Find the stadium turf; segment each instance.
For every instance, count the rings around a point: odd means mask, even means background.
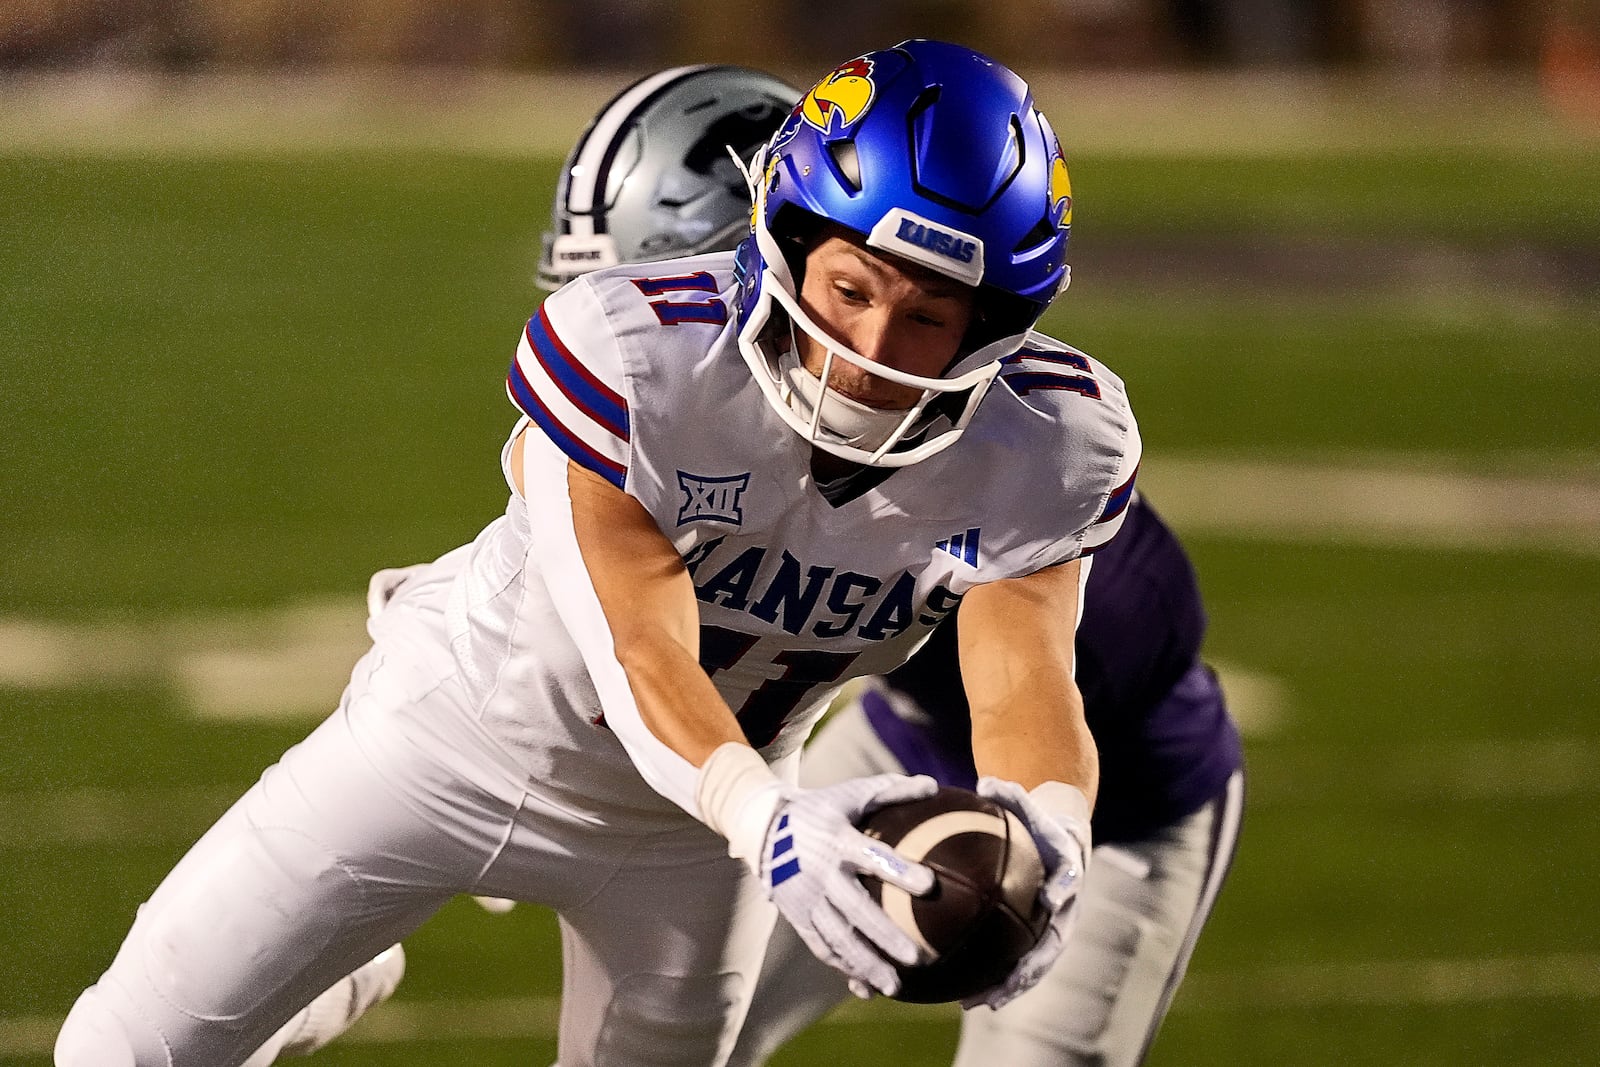
[[[190,612],[258,610],[320,595],[358,595],[370,570],[434,555],[468,538],[504,506],[497,451],[512,417],[500,383],[520,326],[534,306],[531,278],[556,163],[370,152],[273,159],[0,156],[0,616],[109,626]],[[1248,739],[1252,785],[1239,861],[1151,1064],[1548,1064],[1578,1061],[1600,1042],[1600,736],[1599,557],[1506,543],[1500,551],[1273,543],[1212,533],[1189,539],[1212,614],[1210,655],[1278,680],[1288,697],[1274,725]],[[1225,454],[1263,461],[1381,453],[1511,476],[1598,469],[1600,301],[1579,286],[1494,285],[1491,257],[1529,241],[1591,267],[1600,254],[1600,155],[1564,150],[1541,157],[1422,151],[1342,156],[1075,159],[1077,282],[1047,325],[1116,368],[1129,382],[1152,467],[1166,454]],[[50,689],[0,688],[0,915],[0,1062],[43,1067],[51,1024],[109,959],[137,904],[186,845],[307,722],[198,722],[168,684],[135,676]],[[541,1015],[559,990],[553,922],[534,908],[496,919],[458,901],[415,936],[400,1008],[454,1005],[437,1041],[376,1029],[318,1055],[327,1065],[504,1065],[549,1062],[555,1041]],[[1221,245],[1243,236],[1342,241],[1377,264],[1394,244],[1440,246],[1471,269],[1402,285],[1294,286],[1269,276],[1225,281],[1164,271],[1150,284],[1094,266],[1117,245],[1156,234]],[[938,1063],[954,1037],[949,1015],[898,1015],[889,1007],[853,1013],[804,1037],[779,1063]]]

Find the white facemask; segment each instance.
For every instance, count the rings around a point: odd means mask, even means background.
[[[765,224],[765,188],[755,177],[765,172],[765,151],[745,170],[755,202],[753,234],[761,272],[759,293],[739,324],[738,347],[769,404],[784,422],[815,447],[849,461],[870,466],[899,467],[916,463],[945,449],[959,439],[1001,367],[1001,359],[1022,346],[1027,331],[996,340],[963,357],[942,376],[929,378],[885,367],[843,345],[809,317],[799,303],[796,286],[783,253]],[[836,360],[848,364],[877,378],[921,393],[912,408],[886,411],[863,404],[822,386]],[[794,340],[798,330],[816,342],[825,354],[820,376],[804,370]],[[939,400],[939,415],[928,415],[925,408]],[[788,318],[785,324],[774,323],[774,314]]]
[[[791,344],[790,349],[777,358],[783,385],[783,398],[791,410],[808,425],[812,423],[820,399],[820,423],[839,438],[841,444],[871,452],[881,447],[912,412],[874,408],[825,387],[820,379],[804,367]]]
[[[847,460],[867,465],[896,467],[914,463],[951,445],[971,418],[977,404],[1000,368],[999,358],[1020,344],[1020,335],[1003,346],[990,346],[968,357],[950,378],[927,378],[883,366],[838,343],[808,317],[797,301],[768,270],[764,272],[764,286],[756,307],[741,326],[739,347],[767,398],[784,421],[815,446]],[[794,337],[802,330],[825,351],[821,378],[825,378],[838,360],[895,384],[919,390],[921,395],[909,410],[876,409],[822,387],[822,380],[800,364]],[[926,415],[925,407],[948,392],[964,394],[959,410],[947,421]],[[787,337],[757,339],[772,317],[775,304],[787,319]],[[926,437],[915,444],[906,443],[926,431]]]

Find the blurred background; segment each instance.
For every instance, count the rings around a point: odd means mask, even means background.
[[[112,955],[140,900],[215,816],[332,705],[364,640],[362,594],[370,571],[432,557],[470,538],[505,506],[497,452],[514,418],[501,382],[521,327],[540,299],[532,278],[560,160],[595,109],[634,78],[671,63],[721,61],[766,67],[804,86],[845,58],[908,36],[943,36],[991,52],[1033,82],[1073,167],[1073,286],[1044,324],[1126,378],[1146,441],[1141,487],[1192,549],[1212,617],[1208,645],[1246,732],[1251,794],[1238,861],[1151,1064],[1587,1064],[1600,1046],[1600,207],[1600,4],[1590,0],[947,0],[669,3],[664,0],[0,0],[0,915],[0,1063],[44,1067],[61,1016]],[[313,1062],[356,1066],[550,1063],[560,980],[553,920],[535,907],[496,917],[458,901],[412,939],[410,975],[393,1003]],[[956,1032],[952,1011],[876,1003],[838,1012],[779,1063],[944,1063]]]
[[[1596,6],[1588,0],[1027,0],[775,0],[765,3],[707,0],[691,5],[662,0],[355,0],[333,6],[313,0],[13,0],[0,28],[0,55],[7,66],[30,67],[112,62],[183,72],[223,63],[270,70],[336,63],[614,70],[702,61],[710,54],[736,55],[753,66],[809,69],[911,34],[959,39],[1019,66],[1138,67],[1175,64],[1192,67],[1322,64],[1401,66],[1439,71],[1466,65],[1527,66],[1593,21]]]

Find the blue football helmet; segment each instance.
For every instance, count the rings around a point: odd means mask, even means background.
[[[842,64],[808,91],[750,168],[754,200],[750,236],[739,249],[741,350],[769,401],[788,424],[819,448],[857,463],[898,467],[919,461],[955,443],[1008,355],[1020,348],[1029,329],[1066,284],[1071,201],[1066,164],[1054,130],[1034,106],[1029,86],[1006,67],[968,47],[913,39]],[[909,375],[852,353],[807,316],[798,304],[799,277],[809,242],[826,222],[857,233],[867,247],[951,277],[975,289],[974,322],[953,365],[938,379]],[[829,355],[924,394],[907,412],[869,409],[829,389],[799,365],[791,330],[802,329],[822,344]]]

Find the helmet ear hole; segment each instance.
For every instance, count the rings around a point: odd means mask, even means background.
[[[797,290],[804,278],[805,255],[816,242],[822,233],[825,224],[823,219],[793,204],[784,204],[773,218],[772,233],[782,251]]]
[[[1046,243],[1055,237],[1057,228],[1050,216],[1046,214],[1022,237],[1013,250],[1013,254],[1020,254],[1036,246]]]
[[[862,188],[862,182],[858,152],[854,140],[833,140],[826,145],[830,156],[840,176],[849,186],[853,192],[859,193]]]
[[[962,354],[974,352],[1000,339],[1011,336],[1030,328],[1035,317],[1033,306],[1027,301],[993,288],[983,287],[978,290],[972,319],[960,348]]]

